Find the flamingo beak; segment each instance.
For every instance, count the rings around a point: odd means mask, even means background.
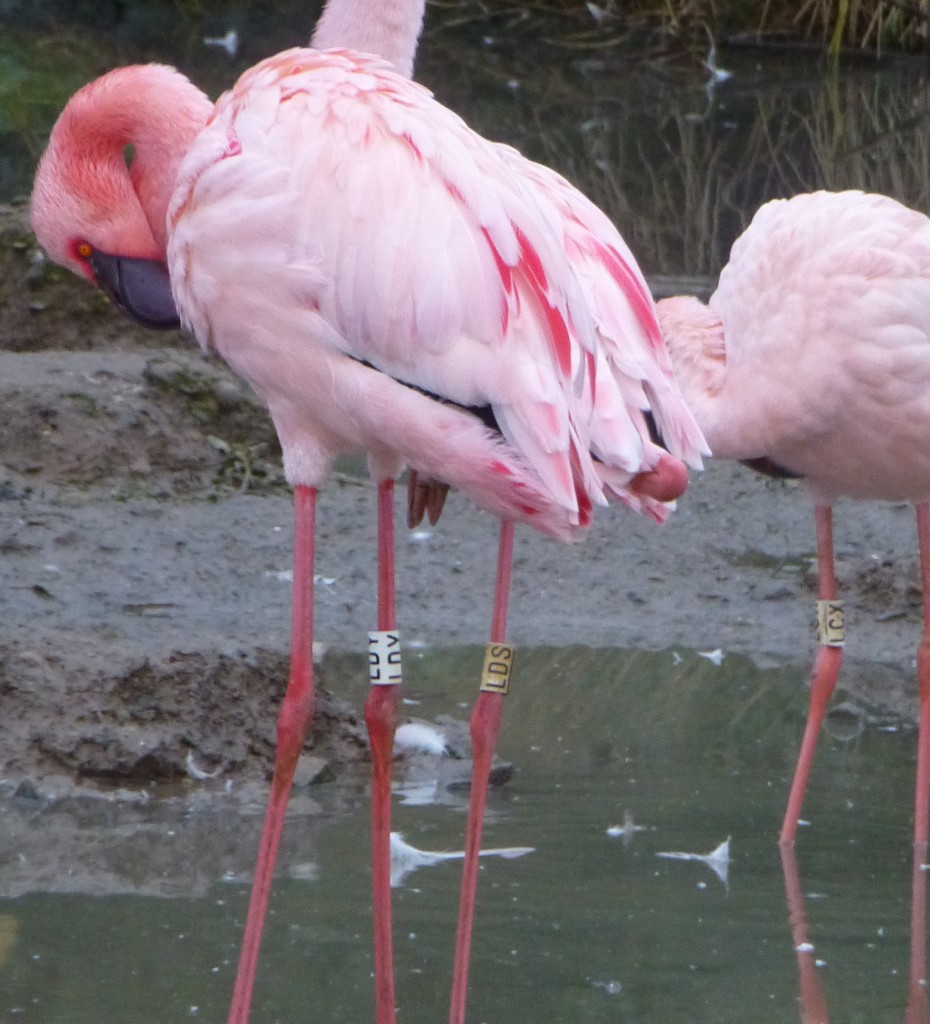
[[[173,299],[167,267],[159,260],[123,257],[96,250],[88,257],[98,285],[109,294],[115,302],[145,326],[163,329],[177,328],[180,324],[180,319]]]

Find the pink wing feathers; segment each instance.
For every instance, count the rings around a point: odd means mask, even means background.
[[[595,453],[609,452],[601,471],[603,483],[613,494],[640,511],[646,511],[661,520],[667,516],[668,507],[629,491],[630,477],[654,467],[664,452],[652,439],[645,414],[651,414],[667,451],[698,469],[709,450],[699,428],[678,387],[656,317],[656,307],[636,260],[614,225],[599,208],[550,168],[523,160],[514,150],[507,150],[513,163],[518,163],[547,212],[552,229],[561,237],[562,244],[585,296],[594,323],[598,344],[596,356],[596,401],[590,432]]]
[[[169,257],[179,310],[203,344],[213,344],[274,408],[303,401],[314,413],[313,431],[344,439],[344,447],[385,445],[406,461],[464,489],[482,505],[481,476],[521,476],[493,436],[458,458],[482,462],[481,468],[451,459],[449,413],[420,392],[463,407],[490,406],[516,461],[531,469],[538,489],[563,508],[571,526],[588,521],[592,504],[606,501],[590,452],[587,423],[595,385],[583,355],[596,347],[590,317],[556,239],[494,149],[421,89],[391,73],[381,61],[337,52],[290,51],[253,68],[217,105],[214,117],[182,167],[171,210]],[[289,397],[280,391],[282,378],[295,389]],[[372,382],[370,368],[377,368],[382,390]],[[465,448],[465,424],[457,424]]]
[[[582,286],[591,311],[603,355],[612,368],[629,412],[651,410],[670,453],[698,468],[702,455],[709,454],[703,437],[679,390],[658,323],[655,303],[632,253],[607,215],[549,167],[532,164],[532,176],[540,192],[553,204],[562,232],[564,246]],[[605,400],[611,390],[604,389]]]

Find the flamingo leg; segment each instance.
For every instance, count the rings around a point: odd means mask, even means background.
[[[817,971],[814,948],[809,941],[805,910],[793,846],[783,845],[780,849],[792,941],[797,956],[799,976],[799,993],[802,1024],[829,1024],[829,1012]]]
[[[917,504],[917,528],[923,596],[924,628],[917,655],[917,667],[920,709],[917,768],[915,786],[914,843],[926,849],[928,838],[928,803],[930,799],[930,504],[922,502]]]
[[[394,1024],[396,1013],[395,1006],[390,879],[391,777],[394,738],[400,694],[400,641],[396,626],[396,603],[395,596],[393,479],[380,481],[378,489],[378,631],[369,636],[369,658],[371,685],[364,709],[372,759],[371,825],[375,967],[376,1024]]]
[[[779,840],[781,846],[794,842],[801,809],[825,710],[835,687],[842,659],[842,630],[831,636],[827,621],[832,615],[841,617],[842,613],[836,600],[836,587],[832,530],[832,507],[818,504],[815,511],[816,521],[819,591],[818,622],[820,629],[820,646],[816,657],[811,687],[809,711]]]
[[[514,650],[505,644],[514,534],[514,523],[505,521],[501,523],[496,584],[490,643],[487,648],[481,688],[471,719],[471,732],[473,764],[458,921],[456,935],[449,1020],[451,1024],[464,1024],[474,909],[484,813],[492,759],[498,738],[503,700],[508,688]]]
[[[313,575],[316,489],[299,486],[295,490],[295,531],[290,675],[278,720],[276,753],[270,794],[261,836],[244,934],[229,1016],[227,1024],[247,1024],[248,1020],[263,928],[266,917],[275,864],[295,769],[311,724],[314,702],[312,647],[313,623]]]

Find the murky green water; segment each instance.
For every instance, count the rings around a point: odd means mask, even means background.
[[[761,671],[735,655],[718,665],[695,653],[572,650],[520,651],[517,683],[506,710],[500,752],[516,764],[514,779],[491,797],[485,846],[535,846],[535,852],[516,860],[487,859],[481,875],[470,1019],[476,1021],[588,1021],[737,1022],[798,1020],[798,970],[775,839],[803,717],[803,674],[790,669]],[[216,844],[228,843],[229,805],[162,822],[153,808],[154,826],[122,875],[124,888],[156,892],[173,872],[175,897],[38,892],[0,901],[0,1018],[33,1022],[222,1020],[229,996],[247,897],[246,883],[214,879],[184,895],[182,882],[217,855],[203,820],[216,817]],[[815,767],[798,856],[810,938],[823,965],[813,971],[836,1020],[902,1021],[908,996],[911,873],[910,816],[915,743],[912,734],[868,729],[851,742],[824,741]],[[367,807],[360,790],[353,805],[323,823],[298,815],[289,822],[284,874],[277,882],[262,960],[254,1021],[356,1021],[372,1017]],[[442,1020],[446,1005],[460,866],[455,861],[412,872],[396,892],[397,977],[402,1021]],[[428,718],[453,711],[464,717],[480,662],[480,651],[422,652],[409,659],[408,712]],[[466,798],[441,792],[431,805],[395,801],[395,826],[421,850],[461,849]],[[725,883],[703,863],[657,858],[663,850],[706,853],[731,836],[730,875]],[[118,862],[125,829],[119,809],[111,808],[104,826],[112,836],[111,867]],[[626,839],[606,833],[627,811],[643,827]],[[6,847],[0,869],[0,886],[16,872],[17,850]],[[54,832],[54,810],[32,817],[29,828]],[[335,786],[312,791],[325,808],[335,802]],[[358,659],[345,659],[346,675],[360,681],[363,667]],[[233,826],[256,832],[259,820],[252,812]],[[191,847],[184,830],[206,836]],[[247,872],[250,851],[237,854]],[[49,885],[68,888],[67,875]],[[77,876],[89,865],[72,863]]]

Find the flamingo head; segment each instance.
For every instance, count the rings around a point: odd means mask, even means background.
[[[70,99],[51,132],[49,143],[36,172],[31,203],[31,223],[39,243],[52,260],[95,284],[144,325],[155,327],[176,327],[179,323],[165,260],[166,240],[165,211],[180,159],[204,124],[211,108],[208,100],[177,71],[156,65],[120,68],[83,87]],[[167,125],[162,107],[176,101],[179,90],[190,108],[186,116]]]

